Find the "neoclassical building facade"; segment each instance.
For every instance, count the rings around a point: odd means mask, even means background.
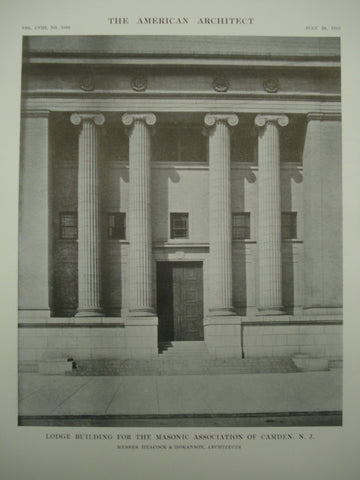
[[[342,353],[342,231],[340,49],[339,38],[191,37],[86,37],[24,36],[23,55],[20,158],[19,245],[19,362],[35,362],[54,357],[81,359],[156,357],[161,342],[203,341],[208,351],[216,356],[289,356],[301,353],[337,359]]]

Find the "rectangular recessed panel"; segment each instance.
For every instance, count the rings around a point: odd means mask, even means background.
[[[190,290],[186,290],[184,293],[184,298],[185,302],[195,302],[197,298],[197,291],[194,289]]]
[[[203,340],[203,293],[202,270],[202,264],[199,262],[183,262],[174,264],[173,276],[174,320],[174,326],[175,340]]]

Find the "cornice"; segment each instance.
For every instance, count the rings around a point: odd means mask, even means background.
[[[306,68],[311,69],[340,69],[341,65],[340,61],[326,58],[313,60],[295,59],[286,59],[274,58],[270,60],[266,59],[237,58],[215,58],[211,59],[195,58],[92,58],[77,57],[65,58],[58,58],[56,57],[35,55],[25,59],[24,65],[34,66],[39,65],[62,65],[67,66],[80,65],[96,67],[102,68],[115,66],[130,67],[169,68],[169,69],[178,67],[187,68],[209,68],[213,67],[222,68],[234,68],[238,67],[247,68],[281,68],[302,69]]]

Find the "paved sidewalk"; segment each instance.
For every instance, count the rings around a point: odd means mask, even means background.
[[[53,375],[43,376],[32,373],[19,374],[19,415],[24,416],[139,415],[238,414],[304,412],[334,412],[342,410],[342,370],[324,372],[275,373],[267,374],[199,375],[155,376],[139,376],[83,377]]]

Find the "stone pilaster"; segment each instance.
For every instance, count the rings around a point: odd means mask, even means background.
[[[73,113],[70,121],[75,125],[80,125],[79,142],[78,198],[78,311],[76,316],[101,316],[101,243],[99,193],[98,189],[99,137],[98,126],[103,124],[105,120],[104,115],[87,113],[81,114]]]
[[[153,315],[152,288],[152,245],[151,222],[151,138],[150,126],[156,124],[156,116],[150,112],[143,114],[123,114],[122,119],[124,125],[128,127],[129,143],[130,183],[129,210],[129,230],[130,250],[129,254],[130,270],[130,303],[129,314],[136,317]]]
[[[257,115],[255,119],[255,125],[261,128],[259,132],[258,143],[259,179],[258,191],[259,195],[258,228],[258,252],[259,274],[259,309],[262,315],[274,315],[283,313],[282,302],[282,268],[281,245],[281,208],[280,185],[280,165],[279,126],[286,126],[288,122],[288,117],[284,115]]]
[[[19,321],[39,321],[50,317],[50,300],[49,289],[51,265],[51,234],[49,222],[49,212],[50,208],[49,195],[49,179],[51,175],[49,157],[49,111],[41,111],[27,110],[22,112],[21,131],[20,176],[20,193],[19,198],[20,204],[19,231],[19,264],[18,268],[19,276]]]
[[[205,124],[209,129],[209,234],[210,256],[210,296],[211,302],[208,314],[221,316],[233,314],[232,295],[232,224],[230,176],[230,127],[238,125],[238,117],[233,114],[206,114],[205,119]]]
[[[308,315],[315,315],[332,314],[339,315],[342,311],[342,196],[341,181],[342,170],[341,159],[341,115],[337,113],[314,113],[308,113],[303,159],[304,238],[304,313]]]

